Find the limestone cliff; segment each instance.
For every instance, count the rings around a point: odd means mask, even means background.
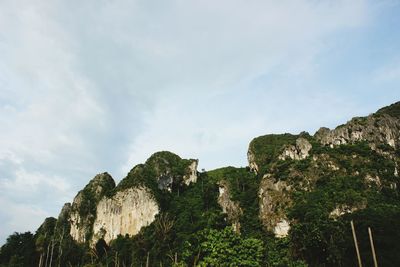
[[[115,183],[112,177],[107,173],[103,173],[95,176],[84,189],[79,192],[74,199],[69,211],[69,216],[68,220],[70,224],[70,233],[73,239],[79,242],[84,242],[89,241],[92,235],[93,228],[92,230],[93,223],[96,217],[96,208],[97,204],[103,196],[110,193],[115,186]],[[68,209],[68,205],[64,207]],[[66,212],[64,209],[62,213]]]
[[[332,146],[357,142],[362,141],[367,141],[373,149],[377,149],[381,145],[388,145],[393,148],[398,148],[400,144],[400,125],[399,114],[392,112],[400,105],[400,101],[388,107],[382,109],[377,112],[366,117],[360,117],[354,118],[345,124],[340,126],[333,130],[323,127],[316,132],[315,138],[323,144]]]
[[[123,235],[127,234],[132,236],[137,234],[143,226],[146,226],[153,222],[159,211],[158,205],[150,191],[146,188],[131,188],[126,190],[117,192],[115,195],[109,198],[106,196],[101,199],[97,206],[96,213],[96,218],[93,225],[93,243],[95,243],[98,239],[103,238],[107,243],[114,239],[119,235]]]

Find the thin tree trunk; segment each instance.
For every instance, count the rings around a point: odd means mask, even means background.
[[[149,251],[147,254],[146,265],[146,267],[149,267]]]
[[[53,266],[52,265],[52,263],[54,248],[55,244],[54,239],[53,237],[52,244],[51,254],[49,267]]]
[[[58,267],[62,266],[61,265],[62,249],[62,243],[65,229],[63,226],[63,231],[60,239],[59,250],[58,263]]]
[[[47,249],[46,258],[45,267],[49,266],[48,265],[48,260],[50,249],[50,247],[51,241],[48,245]]]
[[[52,245],[51,254],[49,267],[53,266],[52,265],[53,255],[55,243],[55,237],[57,226],[58,221],[56,221],[56,223],[54,227],[53,235],[51,243]]]
[[[43,253],[40,254],[39,267],[42,267]]]

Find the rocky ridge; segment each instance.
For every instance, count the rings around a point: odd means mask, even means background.
[[[394,162],[393,176],[398,177],[398,157],[394,154],[400,143],[400,120],[390,112],[394,106],[390,106],[366,117],[358,117],[332,130],[322,127],[312,137],[308,133],[261,136],[255,139],[249,144],[248,161],[250,170],[261,177],[258,193],[259,203],[259,218],[267,230],[272,232],[278,237],[287,237],[292,221],[288,218],[287,209],[293,205],[293,193],[300,190],[311,191],[322,172],[349,175],[349,171],[328,153],[319,152],[320,147],[328,147],[333,150],[337,146],[366,142],[371,149]],[[187,186],[197,182],[198,176],[197,168],[199,160],[182,160],[177,155],[167,152],[157,152],[143,164],[136,165],[124,180],[116,187],[111,177],[106,173],[98,175],[75,197],[72,205],[66,204],[61,213],[64,218],[67,213],[70,224],[70,234],[77,242],[96,242],[100,237],[109,242],[120,234],[136,235],[142,227],[152,224],[161,209],[154,194],[154,184],[161,191],[172,192],[178,190],[181,185]],[[244,214],[239,202],[232,200],[230,190],[231,184],[225,180],[217,181],[219,189],[218,202],[223,212],[236,231],[240,232],[240,218]],[[331,211],[332,218],[364,208],[365,204],[359,203],[354,206],[344,204],[336,207]],[[364,173],[365,183],[382,188],[381,178],[376,173]],[[150,170],[156,184],[143,183],[143,174]],[[302,171],[293,166],[295,161],[308,166]],[[397,189],[397,182],[393,181],[386,186]],[[286,168],[285,173],[286,177],[282,177],[281,168],[282,163]],[[360,157],[355,153],[352,157],[356,162]],[[351,174],[361,175],[358,170]]]
[[[67,239],[67,247],[79,246],[91,249],[99,247],[107,252],[107,247],[118,248],[124,241],[135,254],[131,261],[135,260],[137,266],[144,265],[147,260],[143,251],[154,254],[153,262],[169,265],[174,253],[178,254],[192,246],[192,254],[187,264],[197,260],[199,250],[193,247],[198,237],[204,235],[204,229],[220,229],[228,226],[241,236],[263,239],[267,244],[289,244],[294,256],[314,266],[334,266],[339,262],[346,262],[344,255],[350,251],[347,232],[348,221],[354,219],[382,229],[381,223],[389,222],[395,226],[400,212],[399,198],[400,130],[400,101],[365,117],[357,117],[334,129],[320,128],[314,135],[304,132],[297,134],[273,134],[257,137],[250,142],[247,155],[248,167],[226,167],[209,171],[197,172],[198,160],[181,158],[173,153],[165,151],[155,153],[145,163],[136,165],[117,185],[108,173],[98,174],[77,194],[72,203],[66,203],[60,213],[58,219],[48,218],[38,231],[38,244],[47,243],[49,249],[54,242],[48,237],[61,236],[60,244]],[[386,234],[386,244],[397,247],[391,243],[397,235],[395,228],[393,233]],[[47,254],[41,245],[41,257]],[[383,222],[374,219],[385,218]],[[340,252],[343,246],[347,252]]]

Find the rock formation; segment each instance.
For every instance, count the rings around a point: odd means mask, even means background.
[[[123,235],[127,234],[133,236],[137,234],[141,228],[148,225],[154,221],[156,216],[160,210],[159,205],[154,195],[154,190],[157,190],[151,185],[155,181],[158,189],[171,193],[177,188],[181,186],[187,186],[197,181],[197,172],[198,160],[185,160],[172,153],[163,151],[153,154],[144,164],[140,164],[134,167],[124,179],[116,186],[112,177],[107,173],[98,174],[92,179],[86,187],[77,194],[72,203],[72,205],[68,203],[64,205],[59,217],[68,222],[70,226],[70,234],[74,240],[80,243],[88,242],[93,245],[100,239],[104,239],[108,243],[119,235]]]
[[[284,160],[288,158],[295,160],[302,160],[308,157],[309,156],[309,152],[312,148],[312,146],[308,140],[304,138],[301,137],[296,140],[296,144],[294,145],[289,145],[285,147],[282,153],[277,159]]]
[[[94,244],[98,239],[103,238],[107,243],[114,239],[119,235],[123,235],[127,234],[132,236],[137,234],[143,226],[146,226],[153,222],[159,211],[159,206],[149,190],[145,188],[131,188],[126,190],[117,192],[115,195],[110,198],[106,196],[101,199],[97,206],[96,213],[96,218],[93,225],[93,240]]]
[[[242,209],[240,207],[239,203],[231,199],[231,196],[228,183],[223,180],[218,183],[219,188],[219,192],[218,203],[221,207],[223,213],[227,214],[227,218],[230,223],[231,223],[233,228],[235,232],[240,233],[240,220],[239,222],[240,217],[243,213]]]

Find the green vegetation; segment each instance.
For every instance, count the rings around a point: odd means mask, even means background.
[[[24,233],[15,233],[11,235],[7,238],[7,243],[1,247],[0,254],[0,266],[30,266],[32,262],[36,261],[35,245],[35,241],[33,235],[29,232]]]
[[[199,255],[203,258],[198,262],[200,266],[262,266],[263,250],[263,242],[260,240],[252,238],[241,238],[237,233],[236,234],[230,226],[222,230],[207,230],[202,233],[202,241],[200,244],[201,254]]]

